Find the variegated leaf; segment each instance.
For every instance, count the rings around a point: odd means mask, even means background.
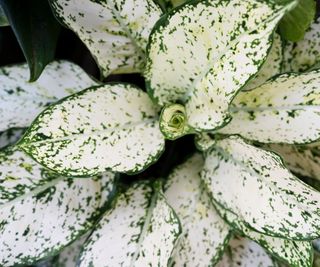
[[[263,64],[261,68],[255,77],[251,80],[249,82],[242,90],[249,90],[257,87],[261,85],[267,81],[267,80],[276,75],[281,73],[281,69],[283,60],[283,46],[281,38],[279,34],[275,33],[274,35],[273,42],[272,46],[268,55],[265,62]]]
[[[41,192],[36,191],[25,195],[18,199],[0,206],[0,266],[27,265],[40,259],[56,253],[65,246],[92,227],[112,195],[114,175],[110,173],[107,173],[101,177],[84,179],[78,178],[61,180],[57,180],[56,184],[49,186]]]
[[[197,267],[202,266],[215,266],[222,254],[229,241],[230,235],[230,228],[219,215],[212,204],[207,193],[201,184],[200,175],[204,162],[200,154],[196,154],[183,164],[176,168],[169,177],[165,187],[165,195],[169,204],[171,205],[177,214],[182,224],[182,236],[179,241],[179,243],[175,248],[172,260],[173,266]]]
[[[211,194],[214,201],[218,203],[234,215],[234,222],[238,221],[264,234],[272,236],[296,240],[311,240],[317,238],[320,234],[320,226],[319,222],[320,214],[320,193],[307,185],[291,174],[284,166],[280,157],[274,153],[257,148],[246,143],[238,137],[232,137],[219,141],[211,150],[207,155],[205,165],[202,174],[202,178]]]
[[[2,149],[8,146],[10,146],[16,143],[21,137],[25,131],[25,129],[23,128],[12,128],[0,133],[0,149]]]
[[[287,166],[291,171],[300,175],[314,178],[320,181],[320,144],[314,145],[300,146],[280,144],[271,144],[267,147],[281,156]]]
[[[63,179],[58,177],[57,178],[57,174],[50,172],[33,160],[23,152],[15,150],[6,149],[6,150],[0,152],[0,206],[17,198],[29,193],[34,190],[44,187],[48,187],[48,183],[52,183],[55,184],[57,179]]]
[[[295,241],[288,239],[277,238],[262,234],[253,230],[249,228],[243,223],[237,220],[236,216],[221,206],[217,203],[215,203],[215,206],[224,219],[232,224],[236,231],[256,242],[265,249],[268,253],[272,255],[281,261],[287,264],[292,267],[311,267],[313,259],[313,250],[311,242],[307,241]]]
[[[239,134],[245,138],[265,143],[280,143],[303,144],[317,141],[320,137],[320,70],[314,71],[302,74],[284,74],[272,80],[257,88],[247,92],[240,92],[236,98],[231,108],[233,119],[227,126],[223,128],[220,132],[226,134]]]
[[[178,219],[172,209],[167,203],[164,196],[158,187],[153,190],[149,183],[143,182],[132,186],[128,191],[119,196],[115,206],[112,210],[106,213],[85,245],[80,260],[79,266],[143,266],[155,266],[166,267],[181,230]]]
[[[74,242],[70,245],[62,250],[54,259],[51,267],[75,267],[77,264],[84,244],[89,235],[85,233],[85,235],[81,237]]]
[[[48,65],[43,72],[41,76],[37,81],[32,83],[28,82],[29,76],[29,70],[27,64],[16,65],[0,68],[0,100],[1,104],[0,109],[0,131],[4,131],[10,128],[19,127],[28,127],[32,121],[48,104],[56,101],[68,95],[97,84],[79,67],[71,62],[63,61],[56,61]]]
[[[109,84],[88,89],[69,97],[50,107],[38,116],[23,138],[20,147],[43,165],[66,176],[87,176],[94,175],[108,169],[119,172],[139,172],[157,160],[164,148],[164,139],[159,129],[157,110],[146,93],[129,84]]]
[[[285,45],[284,49],[284,53],[283,72],[291,72],[289,71],[298,72],[305,71],[311,68],[320,62],[320,16],[310,27],[306,33],[303,40],[295,43],[289,42]]]
[[[295,2],[291,2],[284,5],[273,4],[269,1],[236,0],[228,1],[210,1],[204,0],[187,4],[164,17],[156,25],[150,37],[147,64],[145,73],[149,94],[161,105],[182,101],[186,106],[189,125],[198,130],[210,130],[220,127],[229,121],[228,106],[238,91],[252,76],[256,74],[266,58],[272,42],[272,34],[278,22],[288,9],[294,6]]]
[[[185,109],[183,105],[177,104],[173,104],[167,106],[162,109],[161,114],[159,120],[160,129],[165,138],[169,140],[174,140],[179,138],[187,134],[191,134],[194,133],[193,129],[192,129],[188,126],[187,121]]]
[[[247,239],[237,237],[230,241],[230,249],[226,251],[221,261],[217,265],[217,267],[276,267],[278,266],[272,259],[259,245],[254,242]]]
[[[140,72],[144,68],[145,51],[149,35],[153,26],[162,14],[161,8],[151,0],[131,1],[123,1],[115,0],[109,1],[103,0],[99,1],[93,0],[50,0],[53,10],[58,18],[68,27],[73,30],[86,45],[96,60],[104,76],[114,73]]]
[[[211,133],[201,132],[203,133],[198,133],[195,137],[195,145],[197,149],[201,151],[205,151],[209,149],[216,144],[216,141],[213,135],[209,134]]]

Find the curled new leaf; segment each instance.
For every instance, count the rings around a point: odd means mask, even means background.
[[[179,102],[185,103],[186,112],[190,126],[199,131],[204,130],[211,130],[222,126],[229,121],[228,107],[233,98],[249,79],[257,73],[264,62],[271,46],[274,29],[281,18],[295,3],[291,2],[284,5],[277,5],[270,1],[233,0],[229,1],[208,1],[204,0],[186,4],[172,11],[168,16],[164,16],[156,25],[150,37],[147,64],[145,73],[149,94],[161,105]]]
[[[183,106],[179,104],[174,104],[167,106],[162,110],[160,118],[160,129],[163,134],[166,138],[170,140],[174,140],[184,135],[189,133],[191,130],[187,123],[187,119],[185,110],[184,106]]]

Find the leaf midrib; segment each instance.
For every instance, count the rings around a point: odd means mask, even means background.
[[[233,106],[229,108],[229,111],[233,113],[240,112],[238,111],[250,112],[254,112],[273,111],[278,111],[297,110],[305,110],[320,111],[320,105],[302,105],[296,104],[298,105],[288,106],[281,106],[261,107],[251,107],[245,106],[241,107]]]
[[[112,13],[116,18],[120,26],[126,34],[127,36],[131,41],[136,50],[139,54],[140,58],[145,59],[146,55],[142,48],[136,43],[136,40],[128,30],[126,25],[123,21],[123,20],[119,14],[118,10],[116,9],[114,3],[113,5],[113,1],[108,1],[107,4],[108,7],[110,7]]]
[[[282,194],[279,193],[282,192],[284,192],[287,199],[294,200],[293,202],[302,210],[305,210],[305,207],[302,206],[303,203],[299,202],[296,198],[291,195],[289,195],[280,188],[275,185],[272,183],[270,181],[260,174],[250,169],[242,162],[236,159],[230,154],[225,151],[222,147],[217,145],[215,148],[226,160],[230,160],[239,165],[243,168],[249,173],[255,177],[259,177],[261,182],[262,182],[268,186],[269,188],[273,189],[273,192],[277,193],[278,196]],[[244,217],[241,213],[241,217],[244,218]]]
[[[131,260],[129,267],[134,267],[140,253],[140,252],[142,245],[143,242],[147,234],[148,229],[150,224],[153,213],[153,211],[156,205],[156,202],[158,198],[158,192],[155,192],[152,197],[150,204],[148,208],[146,218],[141,232],[139,236],[139,241],[138,239],[137,247]]]
[[[298,1],[294,1],[289,5],[287,5],[282,8],[276,13],[272,16],[263,21],[262,21],[260,25],[254,25],[257,26],[252,29],[249,29],[238,36],[235,40],[231,42],[226,46],[224,50],[220,52],[217,56],[212,58],[209,62],[208,67],[198,76],[200,77],[194,80],[194,81],[182,98],[182,99],[186,100],[190,98],[194,91],[194,90],[204,77],[206,77],[211,70],[215,63],[219,61],[223,55],[225,55],[229,50],[240,42],[240,39],[257,30],[261,24],[265,24],[269,22],[274,20],[276,18],[282,13],[284,14],[284,10],[290,9],[291,7],[296,5]]]
[[[57,177],[57,178],[49,182],[44,185],[38,187],[33,190],[29,191],[29,192],[18,197],[1,205],[0,204],[0,209],[3,209],[7,207],[29,197],[34,196],[49,188],[54,186],[65,179],[67,179],[64,177]]]
[[[147,124],[158,121],[156,120],[158,119],[154,118],[152,119],[149,119],[131,123],[127,123],[121,126],[117,127],[113,127],[112,129],[108,129],[99,131],[93,131],[92,133],[82,134],[81,133],[77,134],[71,134],[67,136],[54,138],[47,139],[39,141],[35,141],[29,140],[28,141],[22,140],[22,141],[18,146],[22,148],[27,146],[31,144],[34,145],[39,145],[47,143],[51,143],[63,141],[74,140],[78,138],[88,137],[88,138],[93,136],[106,134],[123,130],[135,127],[140,125],[141,124]],[[26,137],[28,140],[30,133],[27,133]],[[33,130],[31,133],[32,136],[34,134]],[[36,131],[35,130],[35,134],[38,132]]]

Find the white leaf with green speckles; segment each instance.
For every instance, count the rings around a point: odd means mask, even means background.
[[[114,175],[110,173],[106,173],[102,177],[82,179],[78,178],[58,180],[56,184],[39,193],[34,194],[26,194],[24,197],[5,204],[0,207],[0,266],[26,265],[31,264],[41,259],[57,252],[93,226],[96,220],[101,213],[109,199],[112,195],[114,182]]]
[[[50,267],[74,267],[76,266],[80,256],[81,251],[85,242],[89,235],[85,233],[85,235],[78,239],[73,243],[62,250],[53,260],[52,266]]]
[[[171,260],[174,264],[173,266],[183,266],[187,267],[206,266],[214,266],[222,254],[229,241],[230,235],[230,228],[219,215],[210,201],[208,194],[202,186],[199,174],[203,166],[204,162],[200,154],[196,154],[186,162],[178,167],[171,173],[165,186],[165,195],[168,202],[176,212],[181,222],[182,228],[182,235],[177,246],[175,248],[173,256]]]
[[[235,230],[240,231],[241,235],[245,236],[256,242],[265,249],[272,255],[282,261],[287,263],[290,267],[311,267],[313,258],[313,250],[311,242],[307,241],[296,241],[268,236],[255,231],[247,227],[243,222],[237,221],[236,216],[216,203],[215,205],[220,214],[226,221],[230,222]]]
[[[280,143],[303,144],[317,141],[320,137],[320,70],[302,74],[284,74],[272,80],[257,88],[247,92],[240,92],[233,103],[231,110],[233,119],[227,126],[220,130],[221,133],[228,134],[239,134],[245,138],[265,143]]]
[[[156,107],[145,92],[129,84],[109,84],[88,89],[69,97],[45,110],[33,123],[20,143],[20,147],[43,165],[66,176],[87,176],[94,175],[108,169],[118,172],[136,172],[141,171],[157,160],[164,148],[164,139],[159,128]]]
[[[305,176],[311,177],[320,180],[320,144],[312,145],[300,146],[281,144],[270,144],[267,148],[272,150],[279,154],[282,158],[287,166],[292,172]]]
[[[18,197],[20,197],[40,187],[40,188],[47,185],[50,182],[56,183],[57,175],[47,170],[40,165],[23,152],[19,151],[13,151],[8,149],[6,150],[0,151],[0,206]]]
[[[259,245],[254,242],[244,238],[234,238],[230,243],[230,248],[225,253],[221,261],[217,265],[217,267],[276,267],[278,266],[264,250]]]
[[[233,137],[219,141],[207,154],[204,168],[201,175],[214,201],[219,204],[232,213],[237,220],[254,229],[259,232],[272,236],[298,240],[309,240],[317,238],[320,234],[320,193],[307,185],[291,174],[284,166],[280,157],[274,153],[250,145],[246,143],[239,137]]]
[[[25,131],[25,129],[23,128],[12,128],[0,133],[0,149],[3,149],[4,147],[12,145],[16,143],[21,137]]]
[[[216,141],[213,135],[209,134],[211,133],[201,132],[203,133],[197,133],[199,134],[195,135],[195,145],[197,149],[201,151],[205,151],[209,149],[213,146],[215,145]]]
[[[283,72],[298,72],[305,71],[313,67],[320,62],[320,17],[313,23],[312,23],[310,27],[306,33],[303,40],[295,43],[289,42],[285,45],[284,49],[284,53]]]
[[[266,59],[261,68],[257,74],[242,90],[249,90],[257,87],[261,85],[267,81],[267,80],[276,75],[281,73],[281,69],[283,60],[283,46],[281,38],[279,34],[275,33],[274,35],[273,42],[272,46]]]
[[[231,1],[201,1],[187,4],[164,17],[156,25],[150,37],[147,64],[145,73],[149,94],[161,105],[183,101],[186,105],[186,109],[189,125],[198,130],[210,130],[220,127],[229,120],[228,106],[238,91],[252,76],[256,74],[266,58],[272,42],[273,31],[280,19],[295,3],[293,2],[283,6],[272,4],[266,1],[233,0]]]
[[[160,17],[162,13],[161,9],[152,0],[130,1],[123,1],[115,0],[109,1],[103,0],[99,1],[93,0],[50,0],[53,10],[58,18],[68,27],[73,30],[86,45],[96,60],[104,76],[114,73],[140,72],[144,68],[145,51],[148,41],[149,35],[153,26]]]
[[[166,267],[181,230],[178,219],[172,209],[167,203],[164,196],[160,190],[156,187],[154,192],[149,183],[140,183],[134,185],[119,197],[113,209],[106,213],[98,224],[95,230],[85,245],[80,258],[80,267],[85,266],[138,266],[153,266]]]
[[[56,101],[68,95],[97,84],[79,67],[71,62],[63,61],[57,61],[51,63],[47,66],[38,80],[32,83],[28,82],[29,76],[29,69],[27,64],[9,66],[0,68],[0,131],[4,131],[10,128],[19,127],[28,127],[32,121],[48,104]]]

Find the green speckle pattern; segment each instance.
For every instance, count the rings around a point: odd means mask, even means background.
[[[55,257],[54,257],[52,265],[48,266],[49,267],[74,267],[76,266],[79,259],[82,248],[85,242],[89,235],[90,234],[85,234],[70,245],[66,247]]]
[[[287,42],[284,48],[284,53],[283,72],[298,72],[305,71],[311,68],[320,62],[320,17],[313,23],[312,23],[310,27],[305,34],[304,39],[296,43],[292,42]]]
[[[236,220],[236,216],[216,203],[215,202],[215,206],[219,212],[222,217],[227,221],[231,222],[236,231],[256,242],[265,249],[266,249],[268,253],[272,255],[281,261],[286,263],[291,267],[311,267],[313,259],[313,250],[311,242],[307,241],[294,241],[289,239],[277,238],[262,234],[253,230],[249,228],[243,223]]]
[[[209,134],[211,133],[201,132],[203,133],[198,133],[195,137],[195,144],[196,148],[200,151],[206,151],[216,144],[216,140],[214,139],[214,135]]]
[[[301,175],[311,177],[320,180],[320,143],[316,143],[304,146],[300,146],[281,144],[270,144],[267,148],[272,150],[279,154],[285,162],[287,167],[293,172]]]
[[[118,198],[114,208],[105,214],[86,243],[80,259],[79,267],[94,266],[138,266],[153,266],[166,267],[181,230],[179,221],[172,209],[167,203],[162,193],[157,189],[154,191],[148,182],[142,182],[134,185]]]
[[[10,202],[1,206],[0,213],[0,266],[28,265],[50,255],[54,254],[74,240],[83,233],[90,229],[94,224],[112,194],[114,183],[114,174],[110,173],[106,173],[102,177],[82,179],[81,178],[67,179],[60,181],[54,186],[47,188],[43,191],[34,195],[28,194],[16,201]]]
[[[274,35],[273,42],[271,49],[266,59],[261,68],[257,74],[242,90],[250,90],[259,86],[263,84],[269,79],[272,77],[281,73],[281,69],[283,60],[283,46],[281,38],[279,34],[275,33]]]
[[[99,0],[50,0],[54,13],[64,24],[75,32],[88,48],[96,60],[100,68],[102,73],[105,77],[112,73],[121,73],[140,72],[144,65],[145,55],[145,51],[149,35],[153,26],[160,17],[162,13],[161,9],[151,0],[129,1],[111,0],[113,1]]]
[[[235,237],[232,241],[231,239],[229,250],[226,251],[222,259],[215,267],[279,267],[264,250],[259,245],[252,241],[244,238]]]
[[[19,151],[12,151],[8,149],[0,152],[0,206],[37,188],[46,185],[47,183],[58,179],[57,174],[51,173],[36,162],[23,152]]]
[[[314,142],[320,139],[320,70],[314,71],[302,74],[284,74],[251,91],[239,93],[230,109],[233,117],[232,121],[219,132],[226,134],[239,134],[245,138],[265,143],[277,143],[304,144]]]
[[[182,235],[177,246],[175,248],[171,261],[175,267],[183,266],[188,267],[214,266],[221,256],[229,241],[230,235],[230,228],[219,215],[212,204],[207,193],[201,184],[201,180],[199,174],[203,166],[204,161],[200,154],[196,154],[183,164],[179,166],[171,173],[165,186],[165,195],[168,202],[176,212],[181,221],[182,229]]]
[[[40,163],[48,168],[67,176],[91,176],[109,169],[118,172],[139,172],[157,160],[164,148],[164,139],[159,128],[157,114],[157,108],[143,91],[129,84],[109,84],[88,89],[69,97],[45,110],[33,123],[20,143],[20,147]]]
[[[38,80],[32,83],[28,82],[29,76],[29,69],[27,64],[16,65],[0,68],[0,100],[1,104],[0,109],[0,132],[15,127],[28,127],[36,116],[49,104],[70,94],[78,92],[83,89],[97,84],[78,66],[68,61],[56,61],[51,63],[47,66]]]
[[[307,185],[291,174],[285,167],[280,157],[272,152],[257,148],[246,143],[240,137],[230,137],[230,138],[218,141],[216,146],[208,152],[203,170],[201,176],[215,202],[216,202],[233,214],[237,220],[254,229],[267,235],[297,240],[309,240],[317,238],[320,233],[320,227],[319,223],[320,213],[320,193]]]
[[[238,91],[252,76],[256,74],[266,58],[272,43],[273,32],[278,22],[288,9],[292,8],[292,3],[285,6],[275,5],[268,1],[228,0],[226,1],[200,1],[187,4],[180,8],[174,10],[157,23],[150,37],[146,70],[145,73],[149,94],[161,105],[182,101],[186,106],[186,110],[190,126],[198,130],[211,130],[222,126],[230,119],[228,113],[228,106]]]

